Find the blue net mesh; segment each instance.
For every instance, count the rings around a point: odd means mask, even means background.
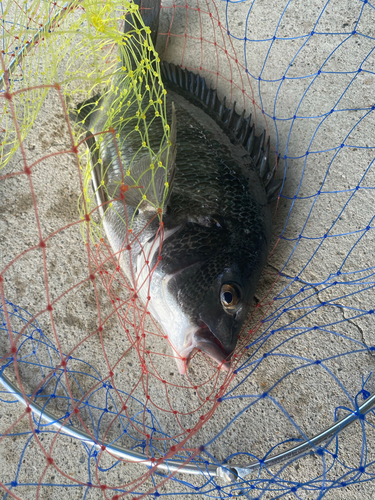
[[[122,308],[113,306],[113,290],[123,286],[114,276],[108,249],[92,247],[91,256],[101,272],[101,281],[94,290],[81,254],[86,251],[77,225],[76,198],[81,191],[77,179],[62,177],[67,165],[55,165],[53,174],[43,162],[35,176],[43,228],[49,234],[56,232],[45,252],[51,256],[44,266],[38,249],[16,261],[12,260],[37,242],[32,201],[27,184],[8,175],[12,167],[1,178],[4,199],[2,275],[1,338],[2,373],[63,426],[59,429],[23,407],[6,389],[1,392],[1,482],[5,497],[28,498],[143,498],[170,497],[275,499],[366,498],[374,497],[374,413],[369,411],[349,427],[315,447],[315,452],[268,467],[266,459],[298,445],[356,410],[375,392],[373,375],[375,346],[374,295],[374,108],[374,6],[368,1],[302,1],[182,2],[164,1],[157,49],[163,58],[201,74],[233,106],[251,111],[259,133],[266,128],[278,166],[277,177],[284,179],[274,216],[274,246],[258,288],[250,319],[239,343],[230,374],[219,373],[200,353],[195,356],[187,378],[179,377],[164,345],[164,339],[150,317],[134,314],[115,291]],[[154,461],[171,458],[195,465],[200,474],[192,475],[158,470],[118,459],[106,449],[111,444],[142,453]],[[26,154],[45,156],[50,148],[63,149],[63,136],[56,146],[47,140],[55,130],[49,120],[57,102],[53,94],[48,108],[35,126],[35,140]],[[230,483],[210,474],[210,465],[244,466],[253,462],[260,464],[251,473]],[[88,433],[99,446],[72,437],[63,431],[70,425]],[[46,307],[44,290],[48,284],[52,298],[59,298],[50,309]],[[7,55],[14,53],[15,40],[3,50]],[[7,20],[3,15],[3,36],[6,40]]]

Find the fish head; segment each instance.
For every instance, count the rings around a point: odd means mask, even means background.
[[[239,272],[235,263],[231,267],[227,267],[217,275],[212,277],[205,294],[191,311],[190,320],[196,327],[189,346],[191,350],[186,359],[185,371],[188,366],[192,354],[196,348],[208,355],[224,370],[229,370],[232,356],[236,347],[239,335],[243,327],[246,318],[253,289],[252,280],[246,280],[244,275]],[[196,278],[205,281],[200,272],[198,272]],[[209,277],[209,273],[205,276]]]
[[[242,277],[231,269],[227,269],[215,279],[214,279],[205,296],[194,313],[194,318],[198,327],[194,334],[194,343],[196,347],[207,354],[219,364],[224,371],[229,369],[231,358],[236,347],[239,335],[247,315],[249,296],[247,283],[244,283]]]
[[[153,298],[155,315],[167,335],[173,349],[180,374],[185,374],[187,370],[193,354],[196,350],[200,350],[214,360],[222,370],[229,370],[232,356],[236,347],[239,335],[246,319],[249,305],[253,295],[257,280],[245,273],[236,264],[224,266],[218,269],[217,262],[209,260],[203,263],[199,262],[188,265],[172,275],[163,275],[159,281],[160,289],[151,295],[160,297],[157,305]],[[153,281],[154,286],[159,279],[154,275]]]

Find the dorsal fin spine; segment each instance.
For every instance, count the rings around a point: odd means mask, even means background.
[[[164,61],[161,66],[164,83],[166,87],[181,93],[184,97],[203,109],[207,114],[212,117],[228,136],[231,141],[236,144],[240,144],[245,148],[252,159],[253,165],[258,171],[258,175],[264,182],[269,200],[273,201],[278,188],[280,186],[280,182],[274,179],[275,169],[271,171],[269,165],[270,141],[265,129],[260,136],[255,136],[255,128],[251,121],[251,114],[245,119],[245,109],[240,115],[236,111],[236,103],[234,102],[232,109],[227,108],[225,96],[222,102],[217,96],[217,90],[208,87],[204,78],[199,75],[175,65]]]

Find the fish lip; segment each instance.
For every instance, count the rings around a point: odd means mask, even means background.
[[[199,328],[195,331],[194,336],[194,340],[195,348],[200,350],[205,353],[218,363],[218,364],[223,370],[228,371],[230,368],[231,363],[231,359],[233,352],[229,352],[225,349],[223,345],[204,322],[200,320]],[[188,361],[189,363],[192,352],[191,351]]]
[[[175,350],[177,356],[175,357],[180,375],[186,375],[192,358],[196,350],[203,352],[213,359],[218,365],[221,370],[229,372],[231,365],[231,359],[234,351],[228,352],[220,341],[203,321],[199,320],[198,327],[190,330],[190,332],[186,333],[186,339],[184,348],[180,351]]]

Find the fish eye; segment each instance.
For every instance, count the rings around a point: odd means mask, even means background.
[[[238,289],[234,285],[228,284],[224,284],[221,288],[220,297],[222,305],[226,311],[230,311],[235,310],[240,300],[240,294]]]

